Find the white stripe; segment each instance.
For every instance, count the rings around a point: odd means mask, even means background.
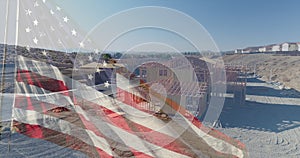
[[[109,124],[110,127],[116,131],[119,136],[127,143],[125,144],[133,148],[138,151],[145,153],[152,156],[151,152],[154,152],[156,156],[158,156],[162,158],[171,158],[169,157],[176,158],[183,158],[188,157],[190,156],[183,155],[172,151],[156,145],[150,143],[142,140],[137,136],[133,134],[127,132],[123,130],[120,130],[119,128]]]
[[[27,97],[31,97],[36,100],[41,101],[48,103],[53,104],[60,106],[74,105],[70,97],[59,93],[53,93],[48,91],[44,89],[33,85],[29,85],[22,82],[17,82],[16,84],[16,88],[17,94],[22,94],[22,93]],[[38,95],[39,92],[43,91],[44,95],[42,94]]]
[[[147,154],[153,156],[151,152],[154,152],[162,157],[167,157],[165,158],[172,157],[177,158],[183,157],[187,157],[187,156],[164,148],[153,144],[144,140],[143,140],[139,137],[124,130],[116,126],[115,126],[108,123],[107,124],[113,131],[117,133],[120,138],[125,142],[127,146],[134,148],[136,150]],[[103,121],[98,118],[95,118],[84,111],[80,111],[82,115],[87,116],[92,120]],[[97,128],[103,128],[101,125]],[[172,142],[166,142],[166,145],[170,143]],[[156,118],[153,116],[151,116],[151,118]],[[148,123],[144,122],[148,125],[149,125],[149,121]],[[163,156],[160,155],[162,154]]]
[[[86,131],[89,135],[93,142],[95,146],[101,149],[110,155],[113,155],[111,150],[110,146],[104,138],[98,136],[93,132],[89,130],[86,130]]]
[[[244,157],[243,151],[233,145],[232,145],[221,139],[216,138],[204,132],[185,118],[184,118],[186,123],[189,124],[189,125],[198,135],[200,137],[211,147],[215,150],[224,153],[234,155],[241,158],[242,157]]]
[[[217,151],[223,153],[234,155],[240,157],[244,157],[243,151],[233,145],[226,142],[221,139],[216,138],[204,132],[193,124],[187,119],[182,115],[180,113],[176,113],[177,116],[180,116],[171,119],[175,121],[182,125],[186,125],[192,127],[192,128],[198,135],[200,137],[211,147]],[[129,81],[127,82],[124,80],[129,80],[124,77],[121,76],[123,75],[119,75],[116,77],[122,78],[123,81],[118,84],[119,87],[124,90],[125,89],[128,87],[129,87]],[[169,132],[166,132],[163,130],[158,131],[165,134],[171,136]],[[152,128],[151,125],[152,124],[149,124],[149,128]],[[184,122],[182,122],[182,119],[184,119]],[[137,109],[136,109],[137,111],[139,110]],[[123,105],[125,104],[120,104]]]
[[[50,129],[63,133],[71,135],[81,140],[90,145],[93,145],[101,149],[111,155],[112,155],[109,146],[102,137],[97,136],[94,132],[88,129],[85,129],[93,142],[86,140],[80,133],[80,131],[83,132],[83,129],[76,126],[66,121],[59,119],[55,117],[44,114],[41,114],[35,111],[30,110],[26,110],[15,108],[14,110],[14,114],[13,118],[18,121],[21,122],[33,125],[39,125],[44,127]],[[107,123],[107,124],[126,144],[128,146],[138,151],[154,157],[156,154],[163,158],[170,158],[168,157],[177,158],[184,158],[188,156],[177,153],[164,148],[153,144],[143,140],[139,137],[111,124]],[[107,138],[111,138],[110,133],[105,133]],[[49,120],[54,123],[49,125]],[[151,154],[155,152],[155,155]],[[104,146],[108,146],[107,148]]]
[[[79,106],[75,105],[74,108],[76,112],[76,113],[81,114],[87,121],[91,121],[90,120],[86,114],[85,113],[83,109]]]
[[[74,106],[74,105],[70,97],[68,96],[66,96],[60,93],[52,93],[47,91],[42,88],[32,85],[28,85],[22,82],[18,82],[16,85],[18,91],[22,91],[21,88],[25,88],[22,90],[25,92],[25,96],[28,97],[30,96],[27,94],[35,94],[39,91],[43,90],[46,94],[44,95],[36,95],[32,97],[33,99],[44,102],[45,103],[52,104],[63,107],[68,105],[72,105],[77,113],[82,114],[85,119],[89,121],[89,119],[85,114],[80,106]],[[50,108],[51,107],[46,108],[48,111]]]
[[[89,102],[91,99],[95,104],[101,105],[115,112],[117,112],[114,106],[112,105],[111,100],[108,100],[105,95],[76,81],[70,80],[72,79],[67,79],[60,73],[58,69],[54,71],[54,76],[61,79],[61,80],[67,82],[70,86],[70,83],[75,83],[75,87],[78,88],[82,88],[83,86],[84,92],[80,89],[79,91],[75,91],[75,94],[83,98],[89,98]],[[181,116],[189,126],[191,126],[202,139],[206,141],[206,143],[217,151],[224,153],[235,155],[239,157],[243,157],[244,156],[242,151],[236,147],[222,140],[209,135],[194,125],[188,120],[183,116]],[[164,126],[164,124],[161,124],[161,120],[158,119],[150,115],[132,107],[119,102],[116,103],[122,108],[126,109],[126,108],[136,112],[140,114],[140,115],[144,115],[147,116],[152,119],[154,118],[155,122],[151,123],[152,124],[147,123],[147,127],[152,129],[153,130],[157,129],[157,126]],[[176,132],[175,132],[171,129],[166,129],[158,131],[172,137],[177,137]],[[136,123],[145,125],[145,121],[138,119],[130,117],[126,117]],[[126,79],[122,78],[124,79],[122,83],[123,84],[117,85],[123,88],[128,89],[129,85],[128,83],[126,88]],[[42,75],[53,78],[53,74],[49,76],[49,73],[45,73]],[[80,114],[86,113],[82,110],[78,110]],[[39,70],[39,73],[43,72],[43,70]],[[38,67],[41,65],[37,64],[36,66]],[[98,99],[100,98],[103,100],[95,100]],[[24,67],[26,70],[26,63]],[[42,65],[48,67],[50,67],[47,65]],[[52,67],[53,70],[56,67]],[[35,63],[39,63],[41,62],[37,62]],[[105,100],[105,102],[102,101]],[[132,108],[134,109],[129,109]]]
[[[131,106],[121,102],[115,99],[114,101],[117,106],[121,109],[126,112],[130,112],[130,115],[124,115],[124,117],[135,123],[139,124],[158,132],[165,134],[174,138],[178,138],[179,137],[181,133],[179,133],[169,126],[166,126],[166,123],[159,119],[145,112],[139,110]],[[111,100],[102,93],[94,89],[88,89],[88,88],[85,90],[79,90],[75,92],[74,93],[75,96],[80,95],[80,97],[84,98],[88,98],[89,101],[96,104],[100,106],[102,106],[116,113],[119,113]],[[140,117],[135,117],[135,116],[139,116]]]
[[[33,125],[39,125],[49,129],[73,136],[77,138],[90,145],[95,146],[110,155],[113,156],[109,145],[104,138],[97,136],[94,132],[87,129],[83,129],[78,127],[75,125],[63,120],[59,119],[55,117],[44,114],[41,114],[35,111],[29,110],[25,110],[17,108],[12,109],[14,112],[13,119],[20,122]],[[92,141],[92,142],[87,139],[81,134],[85,132],[87,132],[90,137]]]
[[[144,126],[158,132],[165,134],[174,138],[176,138],[180,137],[182,133],[174,130],[171,125],[165,125],[167,124],[149,114],[139,110],[131,106],[118,101],[116,101],[120,108],[126,111],[132,111],[136,112],[139,117],[135,117],[131,114],[132,115],[125,115],[124,117],[136,123]],[[242,151],[238,148],[220,139],[218,139],[204,132],[193,124],[183,116],[181,114],[178,116],[173,118],[172,121],[174,121],[181,125],[187,125],[184,127],[192,127],[193,130],[211,147],[217,151],[228,154],[234,155],[239,157],[243,157],[244,156]],[[101,105],[115,112],[116,112],[116,110],[111,108],[113,106],[105,104],[104,103],[104,102],[98,99],[96,99],[90,102],[92,102],[98,104],[96,105]],[[97,93],[101,93],[93,89],[89,89],[89,91],[82,92],[80,93],[84,95],[84,93],[89,94],[93,94],[97,95]],[[111,102],[107,102],[105,103],[111,104]],[[181,121],[183,120],[184,122]]]
[[[117,105],[119,105],[119,107],[125,111],[134,111],[138,117],[134,117],[134,115],[125,115],[124,117],[136,123],[147,127],[153,130],[167,135],[174,138],[178,138],[183,133],[174,130],[171,125],[167,125],[162,121],[145,112],[139,110],[131,106],[118,101],[116,101]],[[177,117],[172,118],[172,121],[174,121],[181,125],[184,125],[184,127],[192,127],[193,130],[211,147],[217,151],[220,152],[233,155],[240,157],[244,157],[242,150],[241,150],[233,145],[232,145],[221,139],[216,138],[204,132],[193,124],[183,116],[182,115],[177,113]],[[116,112],[116,110],[112,108],[110,107],[112,107],[111,102],[103,102],[103,100],[95,99],[90,102],[92,102],[105,107],[115,112]],[[103,96],[100,94],[96,94],[101,92],[99,92],[93,89],[89,89],[86,91],[80,91],[81,93],[80,94],[87,97],[90,94],[95,94],[95,96],[91,96],[92,98],[96,98],[96,96]]]
[[[134,111],[137,115],[143,117],[135,117],[131,115],[125,115],[126,118],[138,124],[143,125],[155,131],[165,134],[174,138],[179,137],[181,133],[176,131],[171,127],[166,125],[164,122],[149,114],[139,110],[131,106],[115,100],[115,101],[120,108],[126,111]],[[213,137],[205,133],[200,129],[194,125],[190,123],[187,119],[185,123],[186,123],[194,129],[199,136],[209,145],[217,151],[242,157],[244,153],[239,149],[232,145],[226,142],[219,139]],[[116,109],[112,104],[112,102],[109,97],[102,93],[94,89],[80,83],[79,83],[81,87],[85,87],[85,91],[79,90],[75,91],[74,95],[80,95],[84,98],[98,98],[90,101],[92,102],[105,107],[117,113],[119,112]],[[75,106],[78,113],[85,117],[86,120],[90,120],[89,119],[85,112],[79,106]],[[186,117],[181,116],[181,118],[173,119],[173,121],[183,123],[179,120]],[[59,102],[52,100],[51,103],[54,104],[58,104]],[[35,86],[29,85],[31,87],[40,88]]]

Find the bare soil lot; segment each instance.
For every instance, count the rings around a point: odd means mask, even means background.
[[[285,86],[296,89],[296,90],[300,91],[300,56],[286,56],[270,54],[236,54],[234,55],[227,55],[223,57],[223,59],[225,63],[237,64],[244,64],[251,65],[254,69],[256,66],[256,73],[261,76],[264,81],[270,81],[270,78],[272,81],[284,83]]]

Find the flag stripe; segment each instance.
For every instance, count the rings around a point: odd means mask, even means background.
[[[43,114],[41,114],[35,111],[19,109],[15,108],[14,111],[15,116],[16,114],[17,121],[28,124],[33,125],[37,125],[42,126],[46,128],[64,133],[70,135],[74,136],[80,139],[86,143],[90,145],[94,145],[93,142],[87,141],[89,140],[85,137],[79,134],[78,134],[80,130],[81,132],[79,133],[84,133],[84,131],[95,133],[92,131],[87,129],[83,129],[76,126],[68,122],[49,115]],[[140,152],[145,154],[155,156],[151,153],[155,153],[155,155],[159,155],[161,157],[166,157],[166,158],[171,156],[177,158],[182,158],[187,157],[189,156],[182,155],[177,153],[144,141],[142,140],[137,136],[126,131],[122,130],[115,126],[110,124],[107,124],[113,131],[117,133],[118,136],[122,138],[127,146],[131,147]],[[52,120],[58,123],[52,125],[46,124],[47,120]],[[96,139],[97,138],[102,138],[100,137],[95,134]],[[105,134],[109,135],[112,133],[107,133]],[[30,118],[26,116],[31,116],[31,118]],[[36,120],[40,120],[41,121],[36,121]],[[57,128],[57,124],[59,125]],[[96,147],[100,148],[99,146]],[[65,128],[68,127],[67,129]]]
[[[118,147],[113,142],[124,144],[125,151],[133,153],[137,157],[155,157],[158,155],[161,157],[195,157],[194,153],[190,145],[186,145],[186,141],[177,140],[172,142],[173,139],[180,137],[176,130],[168,128],[160,128],[166,126],[165,122],[153,116],[150,110],[145,110],[138,105],[146,100],[142,99],[138,93],[134,94],[124,89],[124,84],[117,85],[117,93],[121,92],[126,94],[126,96],[132,96],[126,99],[118,101],[92,88],[70,79],[62,75],[56,67],[47,65],[34,61],[29,61],[23,58],[19,62],[18,75],[16,79],[17,83],[17,90],[25,94],[27,105],[18,100],[14,103],[21,105],[15,107],[14,114],[16,120],[26,124],[31,124],[27,127],[26,131],[36,130],[37,126],[41,126],[76,137],[80,135],[79,138],[86,143],[93,146],[110,153],[111,157]],[[209,150],[222,155],[243,157],[243,147],[237,146],[231,145],[233,139],[224,139],[224,135],[203,126],[200,121],[190,114],[184,109],[167,98],[167,104],[180,113],[181,120],[172,119],[170,125],[181,124],[185,124],[191,128],[199,137],[205,141]],[[65,116],[60,113],[54,114],[44,111],[52,107],[67,106],[66,102],[74,109],[77,114],[77,118],[81,124],[80,126],[73,125],[74,122],[67,122],[61,125],[61,119]],[[72,125],[81,129],[82,135],[70,132]],[[154,120],[152,123],[148,123],[147,119],[135,118],[135,114]],[[49,98],[46,102],[39,101],[42,97],[37,94],[43,94]],[[46,81],[51,81],[51,85],[57,83],[58,87],[49,87]],[[45,133],[40,132],[36,138],[43,138]],[[104,150],[102,145],[104,141],[109,149]],[[27,62],[35,65],[28,70]],[[47,122],[47,118],[55,122],[52,125]],[[21,117],[22,115],[33,116],[29,114],[34,114],[34,117]],[[55,129],[54,124],[58,124],[60,129]],[[68,85],[76,88],[76,90],[68,88]],[[171,142],[166,145],[162,143],[167,141]],[[126,113],[120,113],[120,108]],[[39,68],[42,64],[44,68]],[[206,130],[210,130],[208,135]],[[145,133],[151,133],[149,136]],[[188,118],[186,114],[189,114]]]
[[[123,104],[116,101],[120,107],[120,108],[126,111],[133,111],[137,113],[138,113],[139,117],[140,116],[146,117],[153,116],[142,111],[140,111],[129,105],[123,103]],[[99,96],[100,98],[104,98],[100,95],[92,96],[94,95],[93,94],[97,93],[97,91],[93,89],[89,89],[88,91],[81,91],[80,94],[84,96],[85,94],[83,93],[86,93],[86,96],[88,96],[92,98],[96,98],[96,96]],[[147,124],[147,127],[151,127],[152,126],[151,130],[161,129],[161,127],[159,127],[155,126],[160,124],[159,121],[163,122],[162,121],[152,117],[153,119],[158,121],[158,122],[151,124]],[[170,132],[173,130],[166,130],[168,131],[162,130],[158,131],[166,134],[167,135],[173,136],[175,139],[176,135],[173,134],[176,131]],[[129,119],[132,121],[137,122],[140,124],[143,124],[146,123],[138,119]],[[105,105],[100,103],[103,101],[99,101],[99,99],[94,99],[93,102],[98,104]],[[109,110],[111,108],[112,111],[116,110],[112,108],[108,105],[106,105]],[[227,154],[231,155],[235,155],[232,153],[227,153]],[[217,142],[219,141],[223,141],[221,140],[213,140]],[[213,142],[206,142],[209,143],[215,143]],[[232,145],[228,144],[226,145],[230,146]],[[222,155],[222,152],[220,152],[220,155]],[[126,109],[131,109],[129,110],[125,110]],[[185,120],[183,121],[187,121],[189,120]],[[186,123],[188,122],[184,122],[182,123]],[[126,116],[127,118],[129,117],[127,116]],[[92,95],[90,95],[91,93]],[[193,125],[192,123],[191,125]],[[209,144],[208,146],[210,146]],[[234,146],[233,148],[235,148]],[[178,138],[178,135],[177,136]]]
[[[240,146],[236,147],[235,145],[239,145],[243,143],[233,143],[231,144],[222,140],[222,139],[215,138],[214,135],[210,135],[205,132],[206,131],[212,131],[212,129],[204,127],[200,121],[177,103],[172,100],[168,98],[166,98],[166,104],[176,111],[184,118],[186,123],[188,123],[197,134],[208,143],[208,145],[215,149],[217,151],[221,153],[230,154],[234,155],[238,157],[244,157],[244,155],[243,151],[238,148],[241,148],[245,146]],[[130,96],[135,95],[125,90],[124,91],[125,87],[130,87],[125,85],[120,84],[117,91],[121,93],[125,93],[125,96]],[[130,100],[124,99],[126,100],[122,100],[127,104],[135,107],[138,105]],[[140,96],[133,96],[136,98],[140,98]],[[185,115],[188,113],[190,115]],[[127,82],[122,82],[125,83]],[[160,94],[155,94],[158,95]]]
[[[84,104],[89,106],[89,108],[103,112],[104,113],[100,114],[101,117],[105,117],[110,123],[133,134],[137,134],[142,138],[149,142],[159,146],[178,153],[190,156],[192,156],[191,151],[187,149],[189,148],[188,147],[181,143],[177,141],[175,141],[176,138],[171,137],[167,135],[156,131],[144,126],[140,124],[138,124],[128,119],[122,115],[120,115],[102,106],[100,106],[91,102],[85,101]],[[106,117],[109,116],[112,115],[115,117]],[[87,111],[90,109],[86,109],[83,111]],[[184,149],[186,150],[181,150]]]
[[[164,124],[161,126],[159,126],[160,123],[158,122],[162,122],[162,121],[156,118],[151,115],[144,112],[138,110],[126,104],[116,101],[116,102],[120,107],[120,108],[126,111],[133,111],[137,113],[138,113],[139,116],[146,117],[153,117],[150,119],[156,120],[157,122],[149,124],[149,123],[144,122],[141,120],[135,118],[135,119],[128,117],[128,115],[124,116],[130,120],[130,121],[137,122],[140,124],[147,124],[147,127],[151,127],[151,130],[164,129],[165,130],[162,130],[158,131],[167,134],[165,135],[173,136],[173,138],[180,137],[173,134],[175,133],[173,132],[177,133],[171,129],[170,130],[166,130],[163,128],[162,127],[166,125]],[[89,89],[88,91],[81,91],[80,94],[84,96],[85,94],[83,93],[86,93],[89,97],[93,98],[97,98],[95,97],[98,96],[101,98],[104,98],[100,95],[93,96],[93,95],[94,94],[98,92],[97,91],[93,89]],[[95,102],[93,103],[104,105],[102,100],[98,99],[95,99],[91,102]],[[105,105],[106,108],[113,110],[111,111],[115,111],[115,109],[111,108],[112,107],[106,104]],[[129,110],[125,110],[126,109],[131,109]],[[89,94],[91,94],[93,94],[92,95],[88,95]],[[220,154],[221,155],[222,155],[221,151]]]
[[[190,155],[186,150],[181,150],[185,148],[181,147],[173,142],[174,138],[168,138],[168,136],[157,132],[156,131],[152,131],[151,134],[153,135],[142,135],[142,137],[147,137],[146,139],[150,142],[173,151],[181,153],[181,154]],[[134,133],[129,126],[128,126],[126,121],[120,116],[119,116],[114,119],[111,118],[112,123],[119,127],[132,133]],[[143,126],[133,123],[132,125],[141,130],[142,129],[146,131],[151,131],[151,129],[149,129]],[[88,121],[88,117],[83,113],[84,109],[83,111],[80,107],[75,109],[80,109],[82,110],[80,110],[76,112],[81,113],[80,117],[83,115],[86,121],[83,121],[83,123],[87,122]],[[113,112],[103,108],[99,110],[101,110],[106,112],[106,115],[112,114],[116,114]],[[160,140],[162,139],[169,140],[166,142],[170,142],[170,144],[165,144],[165,141]],[[99,105],[92,107],[96,109]],[[160,138],[157,140],[155,140],[155,138]],[[41,76],[44,78],[46,77]],[[84,103],[87,104],[87,102]],[[82,118],[81,118],[82,120],[84,119]],[[37,105],[39,105],[38,103]]]
[[[34,85],[50,91],[53,92],[65,92],[67,93],[63,93],[68,96],[67,90],[68,92],[68,87],[65,85],[63,81],[43,76],[27,70],[22,70],[18,69],[17,72],[17,81],[19,82],[23,82],[30,85]]]
[[[88,135],[84,135],[87,133],[93,133],[92,131],[86,130],[79,127],[65,120],[60,119],[46,114],[42,114],[35,111],[22,109],[14,108],[14,115],[15,121],[21,122],[27,124],[27,126],[30,126],[38,128],[45,128],[59,132],[65,134],[70,135],[74,137],[79,139],[85,143],[98,148],[106,152],[107,154],[112,155],[109,146],[104,139],[100,137],[96,137],[97,144],[95,144],[91,141],[90,140]],[[36,133],[34,129],[25,129],[24,133],[29,136],[35,138],[33,135],[37,134]],[[41,139],[46,139],[46,137],[38,137]],[[48,124],[51,123],[52,121],[52,124]],[[92,148],[88,149],[91,150]]]
[[[140,125],[136,124],[137,123],[132,123],[132,125],[141,130],[141,129],[147,131],[152,131],[150,135],[143,135],[140,137],[147,137],[146,140],[157,145],[168,149],[181,154],[190,155],[192,155],[187,152],[187,150],[181,150],[185,148],[181,146],[172,141],[175,139],[168,136],[152,130]],[[127,123],[123,118],[122,116],[118,116],[116,115],[117,116],[116,118],[110,118],[110,121],[115,125],[129,132],[134,133],[131,129],[127,124]],[[36,74],[29,71],[21,71],[23,70],[17,72],[19,73],[17,74],[26,72],[27,78],[29,79],[25,80],[18,80],[18,82],[28,82],[28,84],[31,84],[35,86],[39,86],[42,84],[32,84],[33,82],[30,76],[37,76]],[[89,120],[87,116],[83,113],[84,110],[77,106],[74,106],[77,108],[75,108],[78,113],[81,113],[80,117],[84,117],[86,121],[83,121],[84,124]],[[42,78],[42,79],[47,81],[49,80],[53,81],[53,83],[56,81],[60,83],[61,82],[54,79],[50,79],[47,77],[39,75],[38,78]],[[99,110],[106,112],[106,115],[113,114],[117,114],[113,112],[103,108]],[[39,88],[48,88],[45,90],[52,90],[54,89],[49,89],[48,86],[43,86]],[[66,88],[62,89],[62,91],[68,90],[67,86]],[[99,107],[99,105],[92,107],[95,108]],[[54,92],[57,92],[57,89],[55,89]],[[171,144],[166,144],[166,142],[168,142]],[[165,140],[163,142],[162,138],[163,139]],[[87,104],[87,102],[84,103]]]
[[[87,117],[83,117],[82,113],[76,113],[76,116],[73,116],[70,114],[63,115],[61,114],[52,113],[48,111],[44,112],[40,112],[40,114],[45,114],[49,115],[53,117],[58,117],[58,115],[66,121],[73,124],[74,124],[74,122],[77,127],[85,129],[85,128],[89,130],[86,131],[91,138],[91,139],[96,146],[99,147],[99,140],[97,139],[101,138],[101,142],[111,139],[104,136],[100,132],[90,121],[84,119]],[[24,104],[24,100],[28,99],[28,97],[18,96],[17,98],[17,102],[23,102]],[[38,100],[30,99],[33,100],[36,105],[44,104],[48,104],[50,103],[45,103],[41,101],[36,101]],[[26,110],[26,105],[23,104],[22,107],[18,106],[18,108],[20,108]],[[106,147],[110,147],[110,145],[108,145],[112,143],[107,142],[106,145]],[[136,155],[141,155],[142,153],[135,152]],[[148,155],[144,154],[142,155],[149,157]],[[32,117],[34,116],[27,115],[26,116]],[[28,131],[32,131],[33,130],[27,129]],[[33,120],[39,120],[35,118],[34,118]],[[80,123],[82,120],[83,124]],[[108,149],[104,150],[107,151]],[[61,118],[56,118],[59,119]],[[102,120],[97,120],[100,121]]]
[[[22,102],[22,104],[20,104],[17,106],[15,106],[15,108],[19,108],[26,109],[26,107],[28,107],[32,106],[32,102],[33,102],[36,108],[39,108],[39,105],[47,105],[45,106],[54,108],[57,107],[56,105],[40,101],[33,99],[29,97],[20,96],[16,96],[16,103]],[[73,115],[66,115],[68,116],[64,117],[65,121],[69,121],[70,123],[74,123],[74,121],[73,120],[79,117],[79,118],[84,116],[80,115],[77,115],[77,113],[75,117],[71,116]],[[83,125],[85,125],[87,126],[85,121],[81,118],[81,122],[82,120],[84,124],[78,123],[78,121],[76,121],[76,126],[83,128],[87,128]],[[41,110],[41,109],[31,109],[37,112]],[[49,113],[49,111],[42,111],[39,113]],[[93,139],[94,143],[96,143],[98,142],[97,139]],[[31,129],[27,129],[26,131],[32,131]],[[87,133],[91,136],[94,136],[90,133]],[[26,102],[26,100],[30,100],[30,102]],[[43,136],[41,136],[38,138],[43,138]],[[33,127],[35,127],[34,125]],[[30,128],[30,125],[29,126]],[[90,126],[89,127],[90,129]]]
[[[65,147],[69,147],[67,148],[78,150],[86,154],[90,157],[99,157],[97,156],[108,158],[113,156],[109,154],[108,155],[106,151],[101,150],[101,148],[96,148],[98,155],[94,153],[92,153],[90,149],[94,147],[94,146],[88,144],[77,137],[66,134],[59,131],[52,130],[39,125],[36,125],[28,124],[14,120],[13,122],[14,126],[14,130],[15,129],[19,130],[17,132],[21,134],[23,134],[29,137],[34,138],[35,130],[33,129],[38,128],[44,132],[42,133],[48,134],[44,137],[38,138],[39,139],[45,140],[56,144]],[[28,128],[24,128],[24,126],[31,127],[32,130],[28,130]]]

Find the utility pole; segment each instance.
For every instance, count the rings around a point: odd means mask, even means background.
[[[19,36],[19,23],[20,7],[20,0],[16,0],[17,4],[16,2],[16,19],[15,23],[16,21],[15,32],[15,51],[17,57],[18,40]],[[11,134],[13,125],[13,121],[11,118],[10,129],[8,144],[8,152],[12,151],[11,150],[11,145],[10,147],[11,141]],[[14,59],[15,67],[15,74],[13,79],[15,80],[17,71],[17,61],[18,60]],[[14,100],[15,98],[15,93],[13,94],[14,96]],[[14,108],[14,104],[11,106],[13,106],[12,109]]]
[[[4,98],[5,82],[6,70],[6,66],[7,48],[8,25],[9,9],[9,0],[7,0],[6,3],[6,9],[5,22],[4,39],[3,43],[4,43],[2,58],[2,63],[1,80],[1,95],[0,112],[0,140],[2,140],[2,129],[3,125],[2,120],[2,109]]]

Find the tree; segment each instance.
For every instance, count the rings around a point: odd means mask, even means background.
[[[112,58],[111,54],[105,53],[101,55],[101,59],[105,60],[107,63],[111,58],[112,60]]]

